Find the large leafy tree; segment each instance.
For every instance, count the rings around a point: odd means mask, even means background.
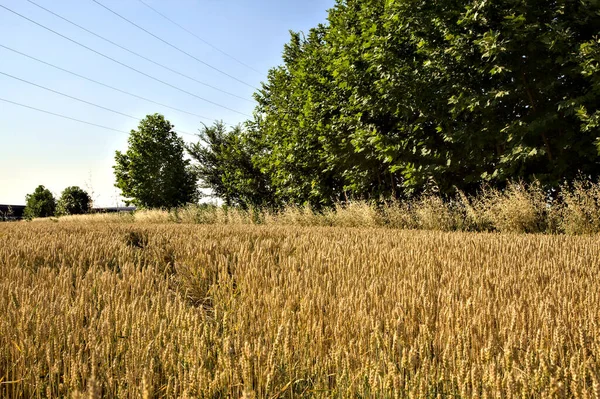
[[[479,178],[498,183],[510,178],[539,179],[545,184],[555,186],[563,179],[572,180],[579,172],[596,177],[600,171],[597,152],[593,145],[599,129],[585,129],[582,123],[581,109],[598,111],[600,97],[596,87],[594,94],[593,74],[585,75],[586,59],[582,52],[592,43],[600,25],[600,4],[596,1],[572,1],[562,0],[546,2],[527,0],[505,0],[494,2],[472,1],[452,19],[438,17],[435,32],[424,38],[424,47],[434,54],[446,53],[446,59],[440,56],[431,59],[437,62],[429,67],[438,74],[442,85],[453,90],[445,96],[450,106],[450,119],[456,122],[442,134],[469,151],[467,162],[478,161],[479,171],[469,178],[475,180]],[[479,148],[482,155],[472,156]]]
[[[190,161],[184,157],[185,146],[183,141],[173,130],[174,126],[160,114],[149,115],[140,122],[137,130],[132,130],[128,140],[129,147],[125,153],[116,151],[114,170],[116,181],[115,186],[121,190],[124,197],[128,198],[127,203],[146,208],[172,208],[197,201],[198,195],[195,175],[190,165]]]
[[[377,199],[415,194],[434,184],[445,194],[458,189],[474,193],[483,183],[501,187],[510,179],[539,180],[548,188],[584,174],[593,178],[600,176],[600,55],[600,3],[596,0],[494,0],[442,0],[338,0],[328,17],[328,24],[311,29],[306,35],[293,32],[283,51],[283,64],[271,70],[261,89],[255,95],[258,105],[245,130],[229,132],[226,145],[208,145],[202,162],[211,166],[208,155],[233,159],[231,148],[240,149],[244,162],[221,162],[214,179],[227,201],[261,203],[249,195],[248,187],[257,182],[239,176],[260,176],[269,193],[265,200],[271,204],[311,204],[318,207],[353,198]]]
[[[196,175],[200,181],[201,187],[210,189],[213,195],[224,200],[227,205],[236,205],[246,208],[250,206],[266,206],[272,204],[273,196],[270,191],[268,183],[264,175],[252,161],[253,148],[241,126],[236,127],[228,131],[225,125],[220,121],[211,126],[203,126],[199,134],[199,142],[191,144],[187,148],[190,155],[195,161],[194,168]]]
[[[270,71],[268,81],[255,96],[259,104],[255,113],[256,117],[249,125],[249,135],[254,148],[253,162],[268,176],[277,204],[299,204],[310,203],[316,206],[331,204],[334,200],[344,198],[343,174],[350,170],[353,154],[350,141],[342,129],[337,129],[332,125],[333,117],[340,114],[339,105],[333,97],[332,78],[327,70],[329,59],[324,38],[327,32],[325,25],[309,31],[308,37],[292,32],[292,39],[284,48],[283,57],[285,65]]]
[[[57,213],[63,215],[74,215],[85,214],[90,211],[92,204],[92,200],[89,194],[78,186],[73,186],[65,188],[62,193],[57,205]]]
[[[326,204],[345,197],[376,198],[415,193],[434,181],[444,193],[457,188],[473,192],[484,182],[501,186],[508,179],[540,180],[549,187],[583,173],[597,178],[600,166],[596,143],[599,136],[600,82],[599,2],[591,0],[542,2],[534,0],[462,1],[390,0],[339,0],[329,14],[329,24],[313,29],[305,36],[294,32],[283,53],[284,65],[274,68],[256,96],[259,105],[251,126],[258,148],[253,161],[269,174],[273,191],[285,202],[307,202]]]
[[[26,206],[24,212],[24,217],[29,220],[34,218],[55,216],[56,207],[56,201],[52,193],[42,185],[39,185],[32,194],[26,195]]]

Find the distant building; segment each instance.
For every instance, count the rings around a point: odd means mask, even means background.
[[[93,208],[91,213],[109,213],[128,212],[132,212],[136,210],[136,207],[129,207],[123,206],[125,207],[109,207],[97,208]]]
[[[18,205],[6,205],[0,204],[0,221],[19,220],[23,218],[23,214],[26,206]]]
[[[25,211],[25,206],[21,205],[6,205],[0,204],[0,221],[12,221],[19,220],[23,219],[24,209]],[[106,207],[102,208],[93,208],[91,213],[107,213],[128,212],[132,212],[136,210],[136,207]]]

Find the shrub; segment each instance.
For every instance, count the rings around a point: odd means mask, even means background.
[[[92,206],[92,200],[88,193],[77,186],[72,186],[66,188],[62,193],[57,205],[57,213],[60,215],[77,215],[89,213]]]
[[[40,217],[47,217],[54,216],[56,211],[56,202],[52,193],[42,185],[39,185],[32,194],[28,194],[26,197],[26,207],[24,211],[24,217],[29,220]]]

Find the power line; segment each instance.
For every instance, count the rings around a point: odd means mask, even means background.
[[[203,82],[183,73],[173,69],[165,65],[155,61],[117,43],[84,27],[42,6],[31,0],[26,0],[30,3],[41,9],[90,34],[138,57],[178,75],[205,86],[226,94],[248,102],[254,102],[251,100],[237,95],[221,89],[210,84]]]
[[[137,0],[151,10],[173,24],[194,37],[203,43],[240,64],[263,76],[265,76],[264,74],[251,66],[238,59],[222,50],[216,46],[207,41],[188,29],[178,23],[159,11],[148,4],[142,0]]]
[[[65,119],[89,125],[125,134],[129,134],[129,132],[123,130],[117,129],[94,123],[67,116],[63,114],[60,114],[45,110],[34,107],[2,98],[0,100],[8,103],[33,110],[43,113],[51,115]],[[191,134],[189,133],[185,133],[175,130],[173,131],[185,134]]]
[[[244,116],[251,117],[250,115],[241,112],[199,96],[152,76],[119,61],[87,46],[77,41],[55,31],[5,6],[0,4],[0,8],[2,8],[32,23],[57,35],[92,52],[140,74],[158,82],[206,102]]]
[[[128,132],[121,130],[85,121],[74,118],[64,115],[44,110],[23,104],[12,101],[2,98],[0,100],[8,103],[30,109],[40,112],[48,114],[62,118],[78,122],[93,126],[98,127],[109,130],[122,133],[129,134]]]
[[[117,114],[133,119],[139,122],[142,119],[121,112],[87,101],[77,97],[72,96],[62,92],[54,90],[49,88],[32,82],[9,74],[4,72],[0,71],[0,75],[3,75],[22,82],[42,89],[77,101],[111,112]],[[193,134],[185,131],[173,130],[179,133],[192,136],[196,136]]]
[[[4,72],[0,71],[0,75],[3,75],[22,82],[63,96],[90,105],[124,116],[135,120],[139,120],[139,118],[134,117],[130,115],[95,104],[82,99],[77,98],[69,95],[37,84],[15,76],[8,74]]]
[[[212,69],[253,89],[257,90],[259,89],[237,78],[232,75],[225,72],[220,69],[213,66],[205,62],[191,54],[169,42],[156,35],[144,28],[123,16],[110,8],[106,6],[97,0],[91,0],[108,11],[122,19],[153,37],[169,46],[193,59],[202,64]]]
[[[143,97],[115,87],[98,81],[50,63],[6,46],[0,44],[0,47],[43,64],[67,73],[77,77],[110,89],[145,101],[189,115],[211,121],[217,121],[214,119],[210,118],[174,107]]]

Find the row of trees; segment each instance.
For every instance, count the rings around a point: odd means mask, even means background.
[[[229,204],[245,206],[275,206],[309,203],[317,208],[350,198],[373,199],[409,196],[434,185],[446,195],[458,189],[471,194],[485,184],[501,187],[509,180],[539,180],[546,188],[555,187],[582,174],[595,180],[600,174],[598,143],[600,132],[600,3],[595,0],[500,0],[440,1],[416,0],[339,0],[328,16],[328,23],[314,28],[305,35],[293,32],[283,52],[283,65],[273,68],[255,96],[258,103],[253,118],[243,126],[228,129],[221,123],[201,129],[200,142],[186,148],[194,163],[184,160],[185,147],[167,122],[153,117],[139,128],[154,138],[152,150],[177,167],[164,169],[145,155],[133,131],[129,146],[138,148],[130,154],[117,154],[115,173],[123,194],[147,206],[176,205],[196,199],[195,179]],[[146,186],[134,184],[142,175],[151,177]],[[167,141],[173,144],[167,151],[160,146]],[[149,126],[160,125],[164,129],[152,130]]]
[[[259,169],[254,165],[250,156],[252,149],[243,138],[245,133],[241,126],[235,127],[229,132],[223,123],[203,127],[199,133],[200,141],[187,146],[174,130],[174,126],[161,114],[153,114],[143,119],[136,130],[130,131],[127,152],[116,151],[114,168],[116,182],[115,186],[120,189],[128,204],[143,208],[175,208],[191,203],[195,203],[201,198],[200,187],[210,189],[213,195],[224,200],[227,205],[251,205],[270,206],[272,197],[270,190]]]
[[[26,196],[26,206],[24,212],[24,218],[31,219],[41,217],[47,217],[59,215],[74,215],[87,213],[91,210],[92,200],[87,192],[76,186],[67,187],[62,193],[57,202],[50,190],[41,185],[36,188],[34,192]]]

